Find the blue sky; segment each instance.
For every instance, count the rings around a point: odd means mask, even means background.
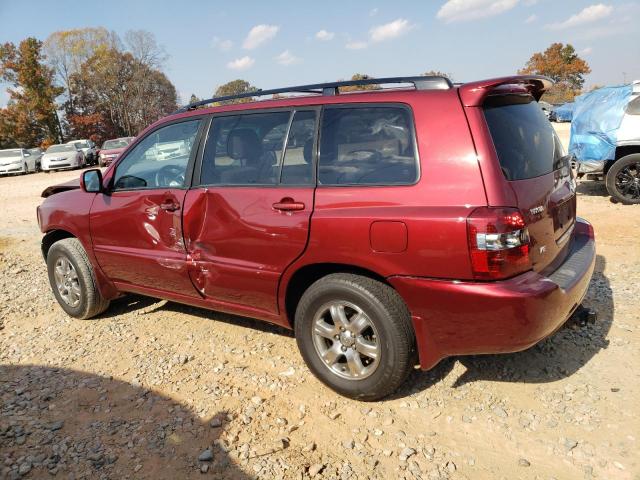
[[[625,72],[627,81],[640,78],[640,1],[623,0],[434,0],[394,2],[334,0],[310,1],[157,1],[113,0],[97,3],[67,0],[0,0],[0,42],[17,42],[30,35],[43,40],[53,31],[90,26],[103,26],[122,35],[128,29],[143,29],[154,33],[169,55],[165,71],[184,101],[193,93],[200,97],[210,96],[218,85],[240,77],[261,88],[267,88],[348,78],[356,72],[377,76],[413,75],[432,69],[451,73],[455,81],[466,81],[514,73],[534,52],[543,50],[554,41],[572,43],[593,69],[586,84],[622,84]],[[7,102],[3,86],[0,96],[0,106]]]

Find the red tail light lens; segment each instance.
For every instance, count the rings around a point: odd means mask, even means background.
[[[482,207],[474,210],[467,220],[467,227],[470,256],[474,278],[481,280],[493,280],[511,277],[530,269],[531,265],[529,254],[530,241],[529,233],[522,215],[518,209]]]

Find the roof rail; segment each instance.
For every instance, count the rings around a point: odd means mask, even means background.
[[[453,86],[449,79],[443,76],[414,76],[408,77],[368,78],[366,79],[342,81],[297,86],[266,90],[259,89],[255,91],[226,96],[216,97],[188,104],[174,113],[180,113],[195,109],[199,107],[213,103],[245,98],[256,97],[287,93],[309,93],[327,96],[331,96],[339,94],[339,87],[359,86],[389,84],[401,84],[406,83],[413,84],[416,90],[444,90],[452,88]]]

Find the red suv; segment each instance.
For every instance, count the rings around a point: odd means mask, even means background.
[[[316,377],[341,394],[364,400],[379,399],[399,387],[416,364],[427,370],[447,356],[519,351],[528,348],[556,331],[582,302],[594,268],[595,246],[591,224],[576,217],[575,187],[567,155],[537,102],[550,83],[545,77],[518,76],[454,85],[442,77],[416,77],[339,82],[265,91],[198,102],[149,126],[103,174],[98,170],[84,171],[79,185],[48,189],[38,214],[50,282],[58,302],[70,316],[87,319],[105,311],[111,299],[130,292],[260,319],[293,329],[302,355]],[[307,93],[288,98],[227,105],[227,100],[287,92]],[[341,92],[339,87],[372,84],[406,86],[351,93]],[[223,106],[200,108],[215,101]]]

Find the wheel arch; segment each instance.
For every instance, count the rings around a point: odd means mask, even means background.
[[[77,238],[77,236],[66,230],[62,229],[54,229],[47,232],[42,239],[41,246],[42,254],[46,262],[48,253],[52,245],[56,242],[66,238]]]
[[[303,294],[311,284],[323,277],[330,274],[337,273],[348,273],[360,275],[377,280],[393,288],[393,286],[387,281],[385,277],[374,271],[363,267],[347,264],[326,262],[328,263],[315,263],[302,266],[295,271],[289,278],[285,287],[284,304],[286,319],[292,329],[294,325],[295,311],[298,303]]]

